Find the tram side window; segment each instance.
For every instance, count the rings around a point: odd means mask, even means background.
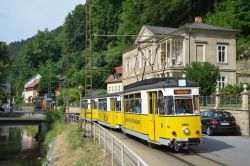
[[[95,100],[92,100],[91,104],[92,102],[92,107],[93,109],[97,109],[97,102]]]
[[[105,99],[99,99],[98,106],[99,110],[103,111],[107,111],[107,100]]]
[[[157,99],[157,103],[158,113],[160,115],[166,115],[167,114],[166,107],[166,103],[164,99],[163,94],[160,90],[158,93]]]
[[[125,95],[124,98],[124,106],[125,112],[134,113],[141,113],[141,94],[139,93],[135,94]]]
[[[136,95],[135,93],[135,97],[134,102],[135,100],[134,104],[135,102],[135,113],[141,113],[141,95],[142,94],[138,93]]]
[[[166,100],[167,110],[167,115],[173,115],[174,113],[174,107],[173,96],[166,96]]]
[[[125,94],[124,99],[124,104],[125,112],[132,112],[133,105],[132,101],[127,94],[126,96]]]
[[[88,107],[87,100],[83,100],[82,103],[82,108],[87,109],[88,109]]]
[[[194,105],[194,109],[195,113],[198,113],[199,115],[200,111],[199,98],[199,96],[194,96],[193,99]]]
[[[119,101],[115,100],[115,111],[116,111],[120,112],[121,110],[121,101]]]

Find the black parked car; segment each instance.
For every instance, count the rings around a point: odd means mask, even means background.
[[[224,111],[203,111],[201,114],[202,128],[202,132],[204,132],[209,136],[214,134],[215,133],[229,133],[235,135],[236,133],[236,123],[235,119],[230,112]]]

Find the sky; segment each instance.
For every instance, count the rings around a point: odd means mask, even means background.
[[[57,27],[62,25],[67,14],[73,10],[77,4],[84,4],[86,0],[0,0],[0,41],[4,41],[4,42],[8,43],[16,41],[24,40],[35,35],[38,30],[45,30],[45,28],[52,30]]]

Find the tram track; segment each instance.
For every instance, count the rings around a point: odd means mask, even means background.
[[[213,166],[217,165],[220,166],[226,166],[226,164],[224,164],[215,160],[209,158],[201,155],[191,150],[187,150],[182,152],[175,153],[175,152],[165,150],[165,152],[166,154],[171,156],[181,161],[186,164],[191,166],[195,166],[200,165],[199,162],[202,162],[206,160],[210,162],[209,163],[213,164]],[[193,163],[194,162],[190,162],[194,159],[194,157],[197,162]],[[185,157],[188,156],[190,157]],[[189,161],[190,159],[191,161]],[[202,165],[204,166],[204,164]]]

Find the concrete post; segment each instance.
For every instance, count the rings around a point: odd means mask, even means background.
[[[221,95],[219,91],[219,87],[216,87],[216,91],[215,100],[215,107],[213,108],[218,109],[220,106],[220,95]]]
[[[248,110],[249,105],[248,100],[249,93],[246,89],[246,92],[245,90],[241,93],[242,97],[242,110]]]
[[[247,83],[243,83],[243,85],[244,91],[241,93],[242,97],[242,110],[248,110],[249,107],[248,106],[249,102],[248,104],[248,99],[249,93],[247,89],[248,86]]]

